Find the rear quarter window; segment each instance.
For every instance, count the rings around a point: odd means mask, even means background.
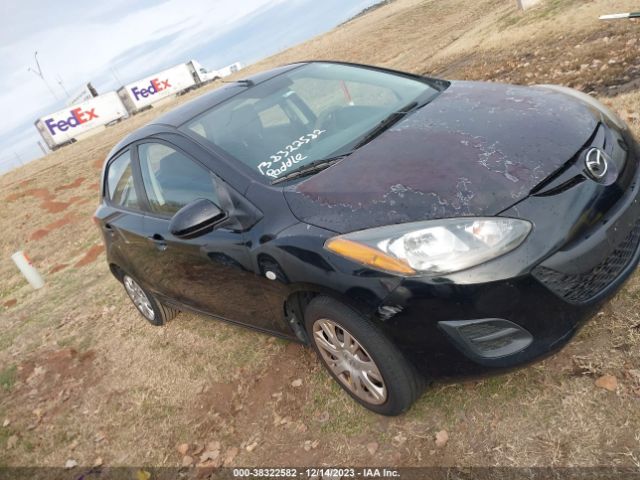
[[[134,209],[139,209],[139,203],[134,184],[130,151],[127,151],[109,163],[107,173],[107,194],[108,198],[113,204]]]

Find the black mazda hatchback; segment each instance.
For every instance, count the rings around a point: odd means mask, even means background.
[[[328,371],[354,399],[375,412],[391,416],[407,410],[429,379],[496,372],[530,362],[559,349],[635,269],[640,255],[639,148],[621,119],[590,96],[558,86],[523,87],[488,83],[439,80],[375,67],[331,62],[306,62],[278,68],[223,86],[177,108],[127,136],[109,154],[103,170],[101,203],[95,216],[104,237],[109,267],[145,319],[158,326],[187,309],[313,346]]]

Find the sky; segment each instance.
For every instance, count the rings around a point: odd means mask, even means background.
[[[380,0],[110,0],[106,2],[90,2],[86,0],[67,0],[63,2],[47,2],[40,0],[4,0],[0,19],[0,108],[5,112],[0,123],[0,173],[42,155],[36,141],[41,139],[34,126],[35,119],[63,108],[67,97],[65,91],[74,96],[89,80],[101,94],[145,76],[194,58],[209,69],[214,70],[235,62],[240,62],[246,65],[327,31]],[[46,82],[28,69],[37,70],[34,55],[35,50]]]

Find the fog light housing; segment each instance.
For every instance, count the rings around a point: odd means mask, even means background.
[[[465,354],[472,357],[479,357],[483,359],[496,359],[517,353],[528,347],[533,342],[533,336],[525,329],[507,320],[494,318],[484,319],[453,321],[442,321],[438,322],[439,327],[444,331]]]

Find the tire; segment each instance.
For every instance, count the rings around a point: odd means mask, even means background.
[[[163,325],[177,315],[180,312],[163,304],[152,295],[145,290],[130,276],[125,273],[122,278],[125,291],[134,305],[142,316],[151,324],[157,326]]]
[[[313,299],[305,310],[305,326],[312,345],[328,372],[351,397],[366,408],[379,414],[390,416],[398,415],[408,410],[421,393],[424,380],[406,360],[396,346],[371,322],[347,306],[329,297],[320,296]],[[331,341],[330,332],[334,335],[340,348],[327,348],[336,341]]]

